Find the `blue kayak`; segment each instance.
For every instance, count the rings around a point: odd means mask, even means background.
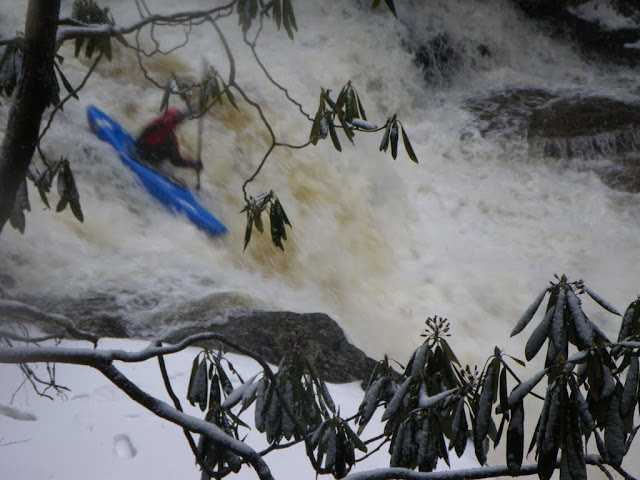
[[[136,174],[140,182],[148,192],[174,213],[183,214],[196,226],[207,234],[214,236],[223,234],[227,232],[226,227],[204,208],[200,205],[189,190],[173,182],[150,168],[135,160],[132,156],[132,152],[135,152],[135,143],[132,137],[121,127],[109,117],[94,106],[89,106],[87,110],[89,125],[93,133],[102,140],[112,145],[118,154],[122,162]]]

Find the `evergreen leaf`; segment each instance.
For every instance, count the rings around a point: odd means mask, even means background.
[[[553,317],[555,310],[554,306],[549,306],[544,318],[531,335],[525,347],[525,357],[527,361],[529,361],[536,356],[542,346],[545,342],[549,334],[551,327]]]
[[[411,377],[408,377],[399,388],[387,406],[381,420],[383,422],[395,416],[398,410],[402,406],[402,401],[407,393],[412,379]]]
[[[507,458],[507,465],[509,470],[513,472],[518,472],[522,465],[524,449],[524,409],[523,402],[521,401],[515,404],[511,410],[511,415],[507,432],[507,442],[506,446]]]
[[[608,462],[615,466],[620,466],[625,455],[625,448],[623,424],[620,414],[620,402],[617,396],[612,396],[607,416],[607,421],[604,433],[604,440],[605,446],[608,456]]]
[[[379,149],[379,151],[382,151],[386,152],[388,148],[389,142],[390,133],[392,124],[392,118],[388,118],[385,129]]]
[[[570,317],[573,323],[574,330],[576,335],[576,343],[579,350],[585,350],[591,348],[593,344],[593,333],[590,322],[585,315],[580,305],[580,300],[570,288],[566,293],[566,299],[569,307]]]
[[[529,379],[521,383],[513,389],[511,393],[508,398],[508,408],[511,409],[516,405],[523,401],[524,398],[544,377],[546,373],[546,369],[539,372],[535,375]]]
[[[419,162],[411,144],[404,128],[402,125],[401,129],[404,146],[407,153],[411,160],[417,164],[419,163]]]
[[[583,290],[597,303],[602,307],[608,311],[616,315],[621,316],[621,314],[608,302],[587,287],[583,285]]]
[[[628,417],[633,411],[634,407],[638,400],[639,367],[639,361],[637,356],[632,356],[628,369],[623,391],[620,402],[620,414],[623,419]]]
[[[333,122],[330,117],[327,117],[327,120],[330,136],[335,149],[340,152],[342,151],[342,150],[336,130],[335,126]]]
[[[555,348],[558,353],[563,351],[563,346],[562,344],[564,328],[564,316],[566,292],[563,285],[561,285],[558,292],[554,309],[554,313],[551,325],[551,330],[550,339],[553,343]]]
[[[516,335],[526,328],[526,327],[535,314],[547,293],[547,289],[544,289],[536,298],[533,302],[527,309],[521,317],[512,331],[510,335],[512,337]]]
[[[249,243],[251,239],[252,230],[254,222],[253,219],[253,209],[251,208],[246,209],[247,215],[247,220],[245,232],[244,242],[244,246],[243,251],[245,250]]]
[[[398,136],[398,128],[397,121],[394,120],[394,121],[391,127],[390,135],[391,153],[392,157],[394,160],[397,158]]]

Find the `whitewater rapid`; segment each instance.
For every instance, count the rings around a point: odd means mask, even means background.
[[[50,159],[69,158],[80,192],[85,221],[79,224],[68,210],[60,213],[44,209],[33,188],[25,235],[5,226],[0,243],[0,268],[13,281],[4,287],[14,296],[79,299],[107,295],[140,335],[159,335],[175,327],[162,318],[204,325],[223,320],[229,312],[250,308],[326,312],[338,321],[352,342],[375,357],[386,352],[402,361],[419,342],[426,316],[439,315],[451,320],[454,347],[465,362],[482,364],[497,345],[518,356],[527,335],[509,341],[508,334],[522,312],[555,273],[581,279],[622,311],[640,292],[640,195],[612,191],[593,173],[571,168],[564,162],[531,156],[524,138],[500,142],[481,136],[463,102],[508,87],[534,87],[630,99],[636,71],[587,62],[563,43],[549,39],[504,0],[398,2],[398,21],[383,8],[369,14],[367,1],[294,2],[299,30],[293,42],[267,22],[257,51],[271,73],[313,116],[321,87],[338,91],[349,79],[358,88],[370,121],[382,125],[393,112],[402,119],[421,164],[413,165],[402,149],[396,162],[378,150],[380,136],[357,135],[354,147],[343,140],[343,153],[336,152],[328,140],[300,152],[278,148],[249,190],[253,196],[274,188],[292,223],[284,253],[273,247],[267,235],[255,235],[245,253],[242,248],[245,223],[241,187],[263,157],[269,139],[256,114],[245,103],[238,112],[226,101],[205,118],[201,201],[229,227],[229,236],[210,240],[186,221],[163,210],[138,186],[110,148],[89,134],[84,108],[93,103],[134,133],[157,112],[163,93],[149,86],[137,69],[135,56],[114,44],[114,60],[99,67],[78,100],[67,103],[43,144]],[[261,103],[280,141],[301,145],[308,139],[310,124],[258,70],[236,31],[229,37],[237,62],[237,80],[251,98]],[[149,64],[150,73],[161,76],[176,71],[197,79],[203,57],[223,73],[229,68],[211,25],[196,27],[188,46]],[[444,31],[460,59],[455,65],[431,70],[428,81],[409,50]],[[0,9],[3,35],[22,29],[23,9],[6,3]],[[91,62],[71,59],[72,46],[63,47],[65,75],[77,85]],[[128,24],[136,19],[135,6],[125,2],[112,2],[111,9],[118,24]],[[196,124],[182,126],[179,137],[186,153],[195,153]],[[586,311],[606,332],[616,332],[616,319],[600,314],[586,302]],[[182,33],[163,29],[166,46],[182,41]],[[236,15],[220,23],[229,32],[236,30]],[[174,2],[163,0],[158,8],[163,12],[175,12]],[[0,108],[0,134],[6,125],[7,103]],[[183,175],[193,185],[195,178],[188,172]]]

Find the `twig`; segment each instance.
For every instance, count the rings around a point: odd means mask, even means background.
[[[56,113],[60,110],[69,99],[77,95],[77,94],[84,86],[102,58],[103,54],[104,53],[100,52],[80,84],[61,101],[54,108],[50,114],[48,121],[39,136],[36,144],[41,157],[44,161],[45,156],[41,149],[40,144],[42,139],[50,127]]]
[[[63,315],[47,313],[29,305],[17,301],[9,300],[0,300],[0,321],[17,320],[23,319],[31,322],[35,324],[41,323],[59,326],[72,338],[80,340],[85,340],[97,345],[98,339],[95,335],[77,329],[71,320]]]
[[[186,12],[179,12],[168,15],[162,15],[158,14],[150,15],[128,26],[123,27],[119,27],[108,25],[94,25],[83,27],[71,27],[59,30],[57,36],[56,42],[59,44],[64,41],[81,37],[88,38],[109,36],[113,37],[131,33],[147,25],[154,23],[163,23],[174,24],[187,22],[208,17],[217,13],[226,11],[234,6],[237,0],[233,0],[227,4],[214,8],[203,10],[197,10]]]
[[[178,398],[175,394],[171,385],[163,355],[158,355],[158,361],[165,388],[175,407],[178,411],[182,412],[184,411]],[[211,477],[215,477],[216,473],[209,469],[201,457],[196,444],[188,429],[183,426],[183,432],[196,460],[205,473]],[[160,346],[159,341],[157,346]]]
[[[32,440],[29,437],[29,439],[14,441],[2,443],[2,441],[5,439],[1,438],[0,439],[0,447],[10,446],[11,445],[25,443],[27,443]]]
[[[110,363],[98,362],[91,366],[98,370],[121,390],[137,403],[151,411],[155,415],[190,431],[204,435],[212,441],[220,444],[248,461],[262,480],[274,480],[269,468],[257,452],[243,442],[228,435],[215,425],[183,413],[143,391],[126,377]]]
[[[290,102],[297,106],[302,115],[306,117],[309,121],[313,122],[314,119],[305,111],[302,104],[297,101],[290,95],[288,90],[275,80],[271,75],[261,60],[257,53],[256,46],[257,48],[257,39],[262,26],[262,17],[260,20],[260,28],[253,42],[249,41],[246,33],[243,35],[244,41],[249,47],[253,55],[256,62],[267,78],[274,86],[282,91]]]

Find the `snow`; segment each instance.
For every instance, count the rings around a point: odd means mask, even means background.
[[[157,417],[132,401],[98,372],[87,367],[59,364],[55,368],[58,383],[72,389],[64,398],[47,399],[37,396],[27,383],[21,387],[23,376],[15,365],[0,365],[0,462],[3,480],[87,480],[102,480],[151,478],[155,480],[198,479],[200,474],[181,429]],[[290,449],[271,453],[265,459],[276,479],[316,478],[302,448],[297,446]],[[192,348],[165,358],[174,389],[186,412],[202,418],[203,414],[185,400],[192,361],[198,349]],[[146,391],[169,403],[156,362],[150,361],[141,364],[115,364],[122,372]],[[328,386],[343,417],[354,414],[362,398],[362,391],[357,383]],[[147,347],[148,341],[106,339],[100,341],[99,348],[137,351]],[[248,358],[229,354],[232,363],[245,379],[259,371],[259,366]],[[364,462],[353,472],[389,466],[386,445],[380,452]],[[258,432],[250,431],[246,441],[255,449],[265,448],[266,442]],[[381,431],[378,412],[362,436],[368,438]],[[459,460],[452,455],[452,468],[469,468],[477,465],[472,459]],[[250,467],[244,467],[233,479],[254,479],[258,476]],[[66,342],[62,346],[91,348],[88,343]],[[241,417],[245,420],[254,418],[251,409]],[[43,376],[47,374],[44,366],[40,365],[37,370]]]

